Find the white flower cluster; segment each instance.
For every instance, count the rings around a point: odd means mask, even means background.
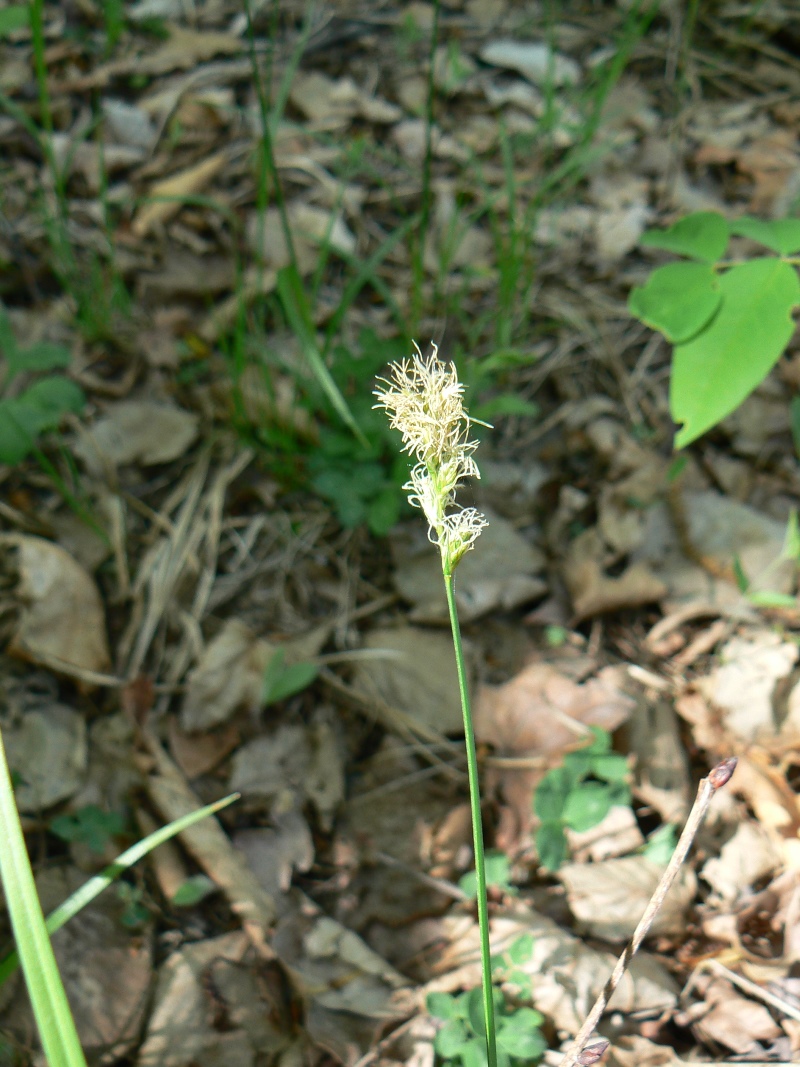
[[[422,509],[429,524],[429,538],[439,547],[445,571],[450,574],[487,524],[482,514],[471,507],[447,513],[455,502],[455,491],[465,477],[481,477],[472,455],[479,442],[470,439],[470,420],[463,407],[463,385],[459,382],[454,365],[437,360],[438,350],[434,344],[432,356],[425,359],[416,344],[416,356],[390,365],[390,379],[378,379],[383,385],[374,391],[379,404],[390,416],[390,424],[401,432],[404,449],[418,460],[405,487],[411,504]]]

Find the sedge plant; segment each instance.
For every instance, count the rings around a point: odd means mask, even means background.
[[[488,1067],[496,1067],[497,1061],[485,865],[476,747],[470,706],[463,649],[454,591],[454,574],[459,563],[488,523],[475,508],[458,508],[455,503],[456,488],[466,479],[480,476],[473,455],[478,443],[472,436],[472,423],[463,406],[463,387],[452,364],[441,362],[435,344],[429,357],[425,358],[417,346],[415,356],[390,365],[390,374],[375,391],[378,404],[390,416],[390,425],[401,432],[404,450],[417,460],[405,487],[412,505],[421,509],[429,525],[429,539],[439,550],[451,625],[465,732],[481,951],[482,993]]]

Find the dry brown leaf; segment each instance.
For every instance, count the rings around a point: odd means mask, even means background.
[[[604,572],[604,561],[609,554],[597,529],[593,528],[579,535],[570,545],[564,564],[564,575],[573,603],[575,622],[603,613],[651,604],[662,599],[668,591],[665,583],[653,574],[649,567],[641,562],[630,564],[619,577],[609,577]]]
[[[368,695],[373,694],[386,704],[406,713],[413,722],[444,734],[457,733],[462,726],[462,714],[458,691],[458,683],[451,639],[444,634],[413,627],[404,626],[399,628],[372,630],[365,638],[364,647],[372,651],[374,656],[356,661],[355,686]]]
[[[184,945],[170,955],[160,969],[145,1037],[136,1061],[137,1067],[185,1067],[190,1063],[202,1067],[216,1067],[220,1064],[242,1067],[253,1064],[256,1058],[272,1059],[287,1046],[288,1040],[276,1018],[275,1005],[265,1001],[262,994],[265,984],[259,981],[254,971],[247,938],[239,930],[219,936]],[[229,1029],[215,1025],[214,1007],[223,1013]]]
[[[107,669],[110,659],[106,636],[104,608],[95,583],[83,568],[61,547],[43,539],[26,535],[4,534],[0,536],[0,568],[17,579],[11,600],[18,614],[14,633],[8,647],[8,653],[53,669],[101,672]]]
[[[186,169],[156,183],[151,187],[147,195],[150,200],[138,210],[131,224],[131,229],[134,235],[140,238],[144,237],[155,227],[166,222],[181,210],[183,199],[202,193],[205,188],[223,168],[227,161],[227,153],[218,153]]]
[[[493,746],[496,755],[539,758],[540,766],[529,769],[500,769],[493,771],[487,782],[490,788],[501,789],[506,803],[513,812],[519,833],[526,833],[531,825],[533,791],[546,769],[547,757],[552,758],[579,744],[587,737],[587,726],[596,725],[610,731],[616,729],[629,715],[635,702],[623,690],[624,673],[616,668],[605,668],[593,679],[579,685],[549,664],[533,663],[501,687],[483,686],[478,689],[474,713],[476,737],[482,742]]]
[[[88,756],[85,718],[77,712],[63,704],[51,703],[26,708],[19,721],[4,725],[3,737],[10,769],[21,777],[15,789],[15,798],[19,811],[37,814],[74,795],[83,786]]]
[[[125,401],[107,406],[103,417],[91,426],[76,442],[74,450],[91,473],[99,475],[120,465],[137,462],[145,466],[167,463],[182,456],[196,439],[198,431],[198,416],[174,405],[142,399]]]
[[[462,621],[471,621],[498,609],[508,611],[545,594],[548,585],[539,576],[546,562],[543,552],[519,533],[510,522],[487,508],[483,509],[489,525],[483,530],[479,544],[474,551],[467,553],[460,564],[455,589],[456,600]],[[396,528],[391,537],[392,556],[395,566],[394,583],[400,595],[414,605],[409,617],[415,622],[444,623],[448,617],[447,601],[441,577],[441,563],[419,523]]]
[[[623,942],[631,937],[663,873],[663,868],[638,855],[587,864],[565,864],[557,872],[557,877],[565,886],[570,909],[579,923],[590,935],[612,942]],[[686,913],[694,898],[697,886],[694,874],[687,868],[683,868],[662,905],[650,929],[651,936],[684,934],[686,926]]]
[[[276,652],[276,646],[258,636],[238,619],[228,619],[219,634],[207,644],[197,664],[188,676],[187,687],[181,710],[181,728],[188,733],[207,730],[226,721],[241,707],[253,714],[262,706],[264,675],[267,665]]]
[[[715,976],[704,990],[705,1002],[711,1007],[693,1027],[701,1040],[716,1042],[731,1049],[741,1056],[753,1050],[757,1042],[770,1042],[781,1036],[782,1032],[775,1022],[766,1006],[739,994],[730,983]]]
[[[770,836],[755,822],[744,822],[737,827],[733,837],[724,844],[718,857],[711,857],[702,868],[702,877],[723,901],[733,903],[745,891],[775,871],[781,865],[782,857]]]
[[[769,630],[755,630],[733,637],[722,649],[719,655],[720,664],[705,677],[697,680],[696,687],[714,708],[718,709],[720,722],[724,729],[742,741],[752,742],[759,736],[766,738],[774,736],[777,728],[774,700],[778,683],[791,673],[798,658],[798,649],[794,642],[782,641],[779,635]]]

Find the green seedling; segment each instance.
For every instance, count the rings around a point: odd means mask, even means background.
[[[268,663],[263,677],[262,703],[264,707],[283,701],[307,688],[316,678],[320,669],[314,662],[299,662],[291,664],[286,663],[284,649],[278,649]]]
[[[632,289],[628,308],[635,317],[659,332],[674,346],[670,387],[671,418],[680,426],[675,438],[676,449],[688,445],[733,412],[765,378],[785,350],[794,331],[793,310],[800,305],[800,284],[796,269],[800,247],[800,218],[766,221],[744,216],[731,222],[716,212],[695,212],[666,229],[647,231],[640,242],[646,247],[661,249],[685,258],[654,269],[644,286]],[[745,236],[772,253],[738,261],[724,259],[731,236]]]
[[[103,853],[111,839],[125,830],[125,821],[118,812],[106,812],[95,805],[88,805],[71,814],[57,817],[50,824],[50,831],[65,841],[85,844],[98,855]]]
[[[180,885],[172,897],[170,902],[174,907],[183,908],[193,907],[217,891],[217,886],[209,877],[203,874],[198,874],[189,877]]]
[[[507,951],[492,957],[493,976],[495,981],[505,986],[513,986],[519,991],[519,995],[527,999],[532,997],[532,980],[529,974],[520,968],[531,959],[534,943],[532,935],[528,934],[523,934],[513,942]]]
[[[429,993],[426,1003],[429,1014],[445,1022],[434,1039],[434,1049],[441,1064],[452,1065],[459,1064],[463,1067],[486,1067],[486,1042],[481,988],[477,988],[456,996],[443,993]],[[547,1042],[540,1028],[544,1020],[543,1014],[528,1006],[516,1005],[507,999],[501,990],[495,987],[493,992],[497,1037],[497,1067],[518,1067],[539,1061],[547,1048]]]
[[[568,848],[565,830],[586,831],[601,823],[614,805],[629,805],[631,797],[628,781],[628,765],[625,758],[611,751],[610,734],[598,727],[592,727],[593,739],[588,745],[565,756],[562,764],[548,772],[538,786],[534,798],[534,812],[541,822],[535,838],[541,866],[552,871],[557,870],[567,857]]]
[[[0,306],[0,352],[4,356],[5,373],[0,390],[0,463],[16,465],[22,462],[35,448],[41,435],[46,431],[57,428],[66,414],[81,412],[86,399],[81,389],[65,375],[46,373],[68,366],[71,358],[69,350],[62,345],[40,342],[22,349],[16,341],[7,313]],[[22,376],[37,376],[30,385],[9,395],[10,388],[15,379]]]

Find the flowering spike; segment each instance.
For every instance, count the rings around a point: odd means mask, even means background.
[[[445,571],[450,574],[487,524],[483,516],[473,508],[447,512],[455,502],[455,490],[466,477],[480,477],[473,455],[478,443],[470,438],[471,422],[463,407],[463,385],[459,382],[455,367],[438,360],[438,348],[434,344],[432,356],[425,358],[415,343],[416,355],[391,365],[389,379],[379,379],[380,385],[375,391],[378,403],[389,414],[391,426],[401,432],[404,449],[417,460],[405,487],[411,504],[422,509],[429,524],[429,538],[439,547]]]

